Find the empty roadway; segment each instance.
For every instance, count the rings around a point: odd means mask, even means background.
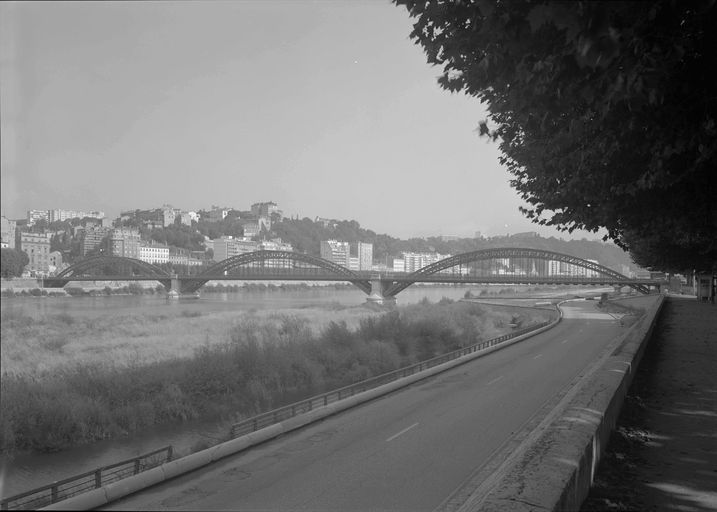
[[[567,389],[624,329],[612,316],[599,312],[592,301],[564,303],[564,320],[551,330],[368,403],[253,448],[209,466],[110,504],[107,508],[154,510],[159,509],[273,511],[303,510],[322,511],[349,510],[431,510],[442,505],[468,480],[472,486],[490,473],[516,442],[516,434],[524,435],[526,425],[535,426]]]

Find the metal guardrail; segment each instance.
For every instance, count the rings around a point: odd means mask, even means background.
[[[377,387],[414,374],[463,356],[486,349],[508,340],[533,331],[549,325],[552,321],[547,321],[505,335],[460,349],[396,370],[344,387],[266,412],[234,424],[231,428],[231,438],[236,438],[313,410]]]
[[[172,457],[172,445],[136,457],[64,479],[41,487],[2,499],[0,505],[0,510],[34,510],[101,487],[127,477],[132,476],[170,461]]]

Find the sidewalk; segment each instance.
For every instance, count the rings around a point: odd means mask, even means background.
[[[681,296],[670,296],[665,303],[659,320],[624,404],[618,423],[599,467],[589,496],[582,508],[583,512],[608,510],[681,511],[717,511],[717,306]]]

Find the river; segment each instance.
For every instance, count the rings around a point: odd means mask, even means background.
[[[162,313],[172,308],[202,312],[257,310],[265,309],[278,311],[291,308],[325,307],[328,303],[349,306],[365,303],[366,295],[358,289],[315,286],[303,289],[245,290],[229,293],[205,293],[198,299],[168,300],[162,295],[75,297],[18,297],[1,300],[0,312],[26,315],[35,318],[46,317],[63,313],[78,317],[85,316],[124,315]],[[188,453],[194,446],[210,443],[227,435],[230,423],[203,422],[198,421],[144,431],[122,438],[102,441],[54,453],[42,454],[33,453],[0,457],[0,496],[6,497],[109,464],[133,457],[172,444],[176,453]],[[413,286],[403,291],[398,297],[398,304],[416,303],[426,298],[434,303],[444,297],[456,300],[461,299],[468,290],[478,294],[483,287],[468,286],[434,285],[430,286]],[[562,293],[553,291],[551,295]]]

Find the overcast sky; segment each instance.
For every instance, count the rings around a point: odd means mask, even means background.
[[[275,201],[286,215],[356,220],[364,227],[395,236],[501,234],[535,230],[546,236],[598,238],[596,234],[576,233],[570,235],[529,223],[518,211],[521,201],[509,185],[510,174],[497,163],[497,146],[479,138],[475,130],[485,114],[478,100],[444,91],[435,82],[441,70],[427,65],[422,49],[409,40],[412,23],[405,9],[383,1],[267,1],[224,2],[0,2],[2,161],[2,215],[21,219],[28,209],[102,210],[114,218],[120,210],[158,207],[166,203],[187,210],[208,209],[212,204],[247,210],[253,202]]]

